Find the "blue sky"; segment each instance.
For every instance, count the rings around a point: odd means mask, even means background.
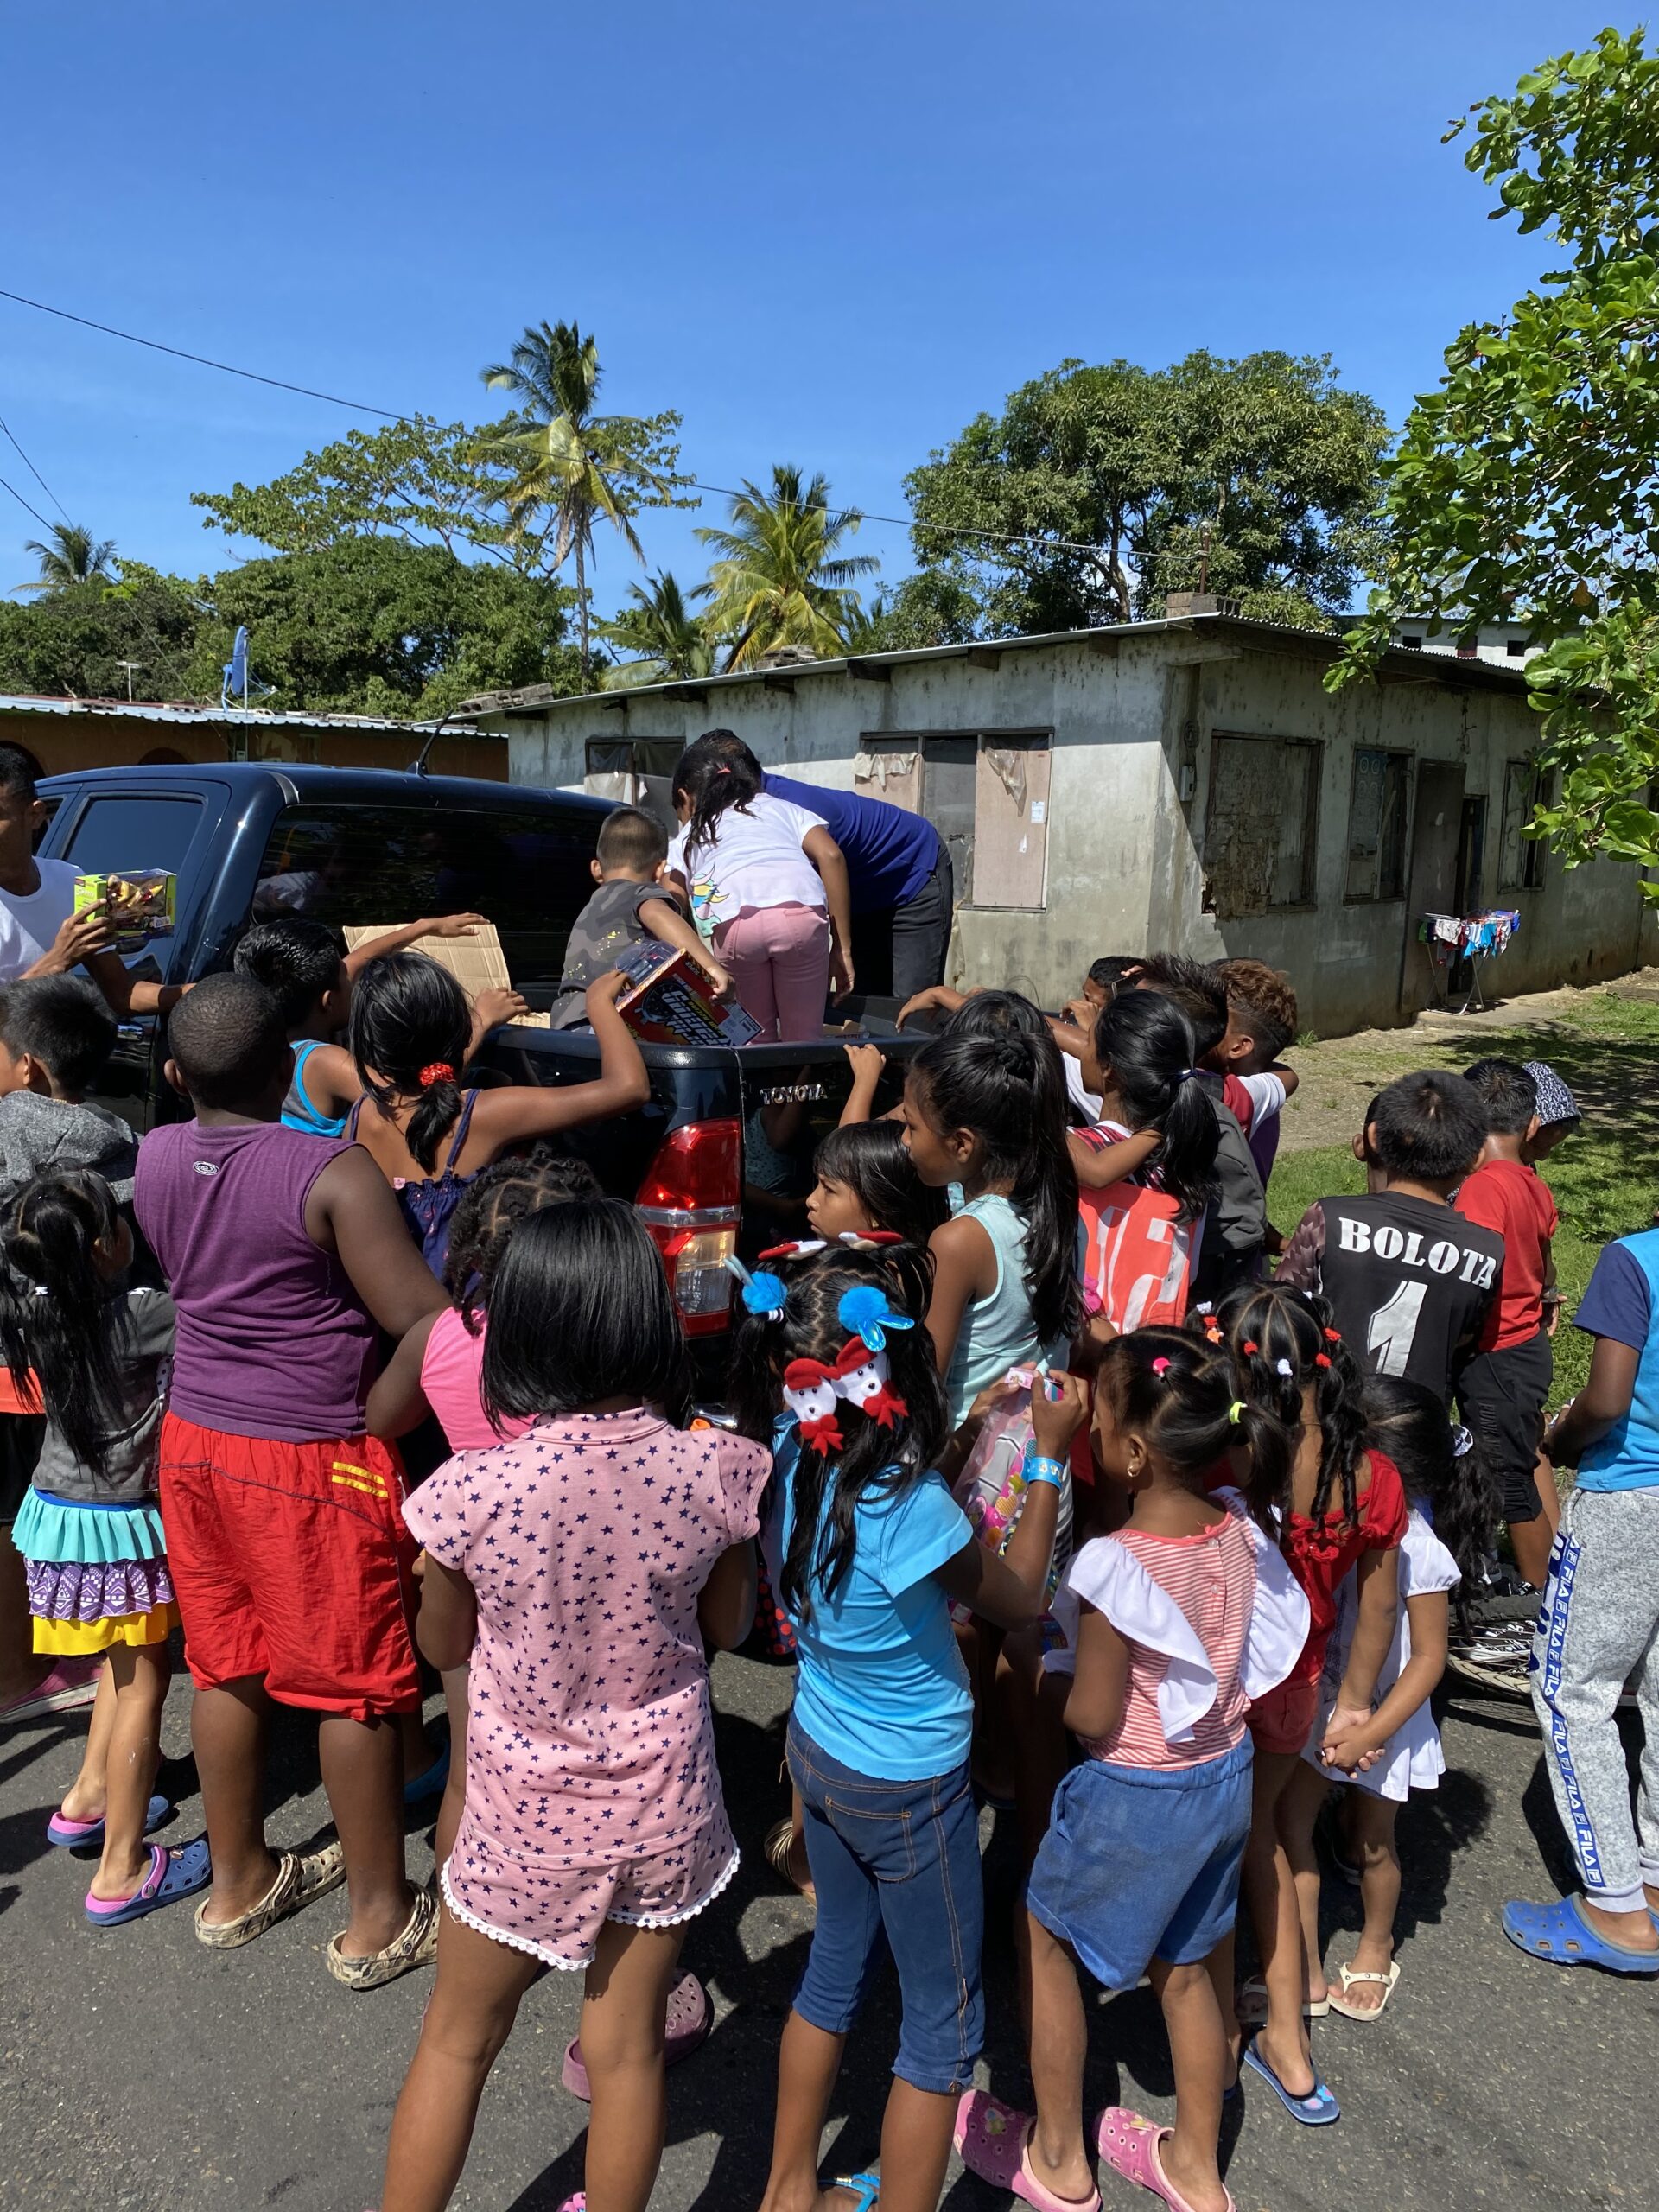
[[[533,319],[575,319],[598,334],[610,407],[683,411],[683,467],[718,486],[791,459],[873,513],[903,516],[903,474],[1018,384],[1068,355],[1161,365],[1192,348],[1325,353],[1397,423],[1461,322],[1500,310],[1543,266],[1546,249],[1486,219],[1487,193],[1439,138],[1447,118],[1549,54],[1588,41],[1607,15],[1567,0],[1343,7],[1325,1],[861,0],[796,10],[742,0],[636,0],[627,7],[245,0],[234,8],[98,4],[8,11],[4,287],[156,338],[374,404],[455,417],[485,412],[477,372]],[[0,410],[69,512],[130,554],[191,575],[258,550],[204,531],[190,491],[264,480],[361,417],[153,355],[0,301]],[[705,565],[690,531],[712,513],[642,518],[647,556],[691,581]],[[37,526],[0,492],[0,589],[33,572],[21,545]],[[894,578],[912,566],[904,530],[867,523],[860,542]],[[601,547],[601,612],[638,570]],[[0,474],[54,512],[8,447]]]

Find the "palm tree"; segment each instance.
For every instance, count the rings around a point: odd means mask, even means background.
[[[841,652],[859,603],[855,581],[880,569],[875,558],[838,555],[837,549],[862,523],[857,510],[832,510],[826,480],[818,473],[804,486],[800,469],[781,463],[772,467],[771,496],[747,479],[732,500],[728,528],[700,528],[696,534],[715,555],[709,571],[710,625],[729,643],[728,669],[750,667],[766,652],[786,643],[804,645],[823,657]]]
[[[88,582],[105,583],[114,581],[112,560],[116,549],[114,540],[98,541],[82,526],[65,523],[48,525],[50,542],[26,541],[25,550],[37,556],[40,573],[35,579],[14,588],[21,592],[57,593]]]
[[[713,673],[715,645],[705,620],[691,612],[686,595],[673,574],[664,572],[651,580],[646,587],[633,582],[627,588],[632,602],[610,620],[594,626],[605,641],[638,657],[606,671],[605,688],[622,688],[667,679],[691,679]],[[690,600],[708,595],[708,585],[694,588]]]
[[[602,517],[614,527],[643,565],[645,554],[629,518],[642,505],[671,505],[675,488],[684,480],[673,472],[678,449],[667,436],[680,419],[671,413],[649,418],[599,415],[593,411],[601,375],[594,338],[582,335],[575,324],[543,322],[524,331],[506,363],[490,365],[480,372],[487,387],[513,392],[520,404],[515,414],[481,441],[485,456],[502,462],[511,473],[503,496],[516,529],[539,507],[550,511],[554,522],[554,570],[575,550],[582,675],[591,669],[590,616],[586,576],[596,518]]]

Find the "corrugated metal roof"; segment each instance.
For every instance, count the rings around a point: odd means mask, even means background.
[[[1097,647],[1101,641],[1134,639],[1200,632],[1329,661],[1341,650],[1343,640],[1335,633],[1225,613],[1205,613],[1071,631],[982,639],[934,647],[906,649],[796,663],[773,670],[756,670],[632,686],[556,699],[542,696],[548,686],[529,687],[533,696],[521,699],[510,691],[463,702],[454,710],[455,719],[477,721],[493,716],[537,715],[572,707],[619,709],[638,701],[692,700],[728,687],[759,684],[781,690],[823,673],[880,673],[900,665],[971,660],[985,664],[987,657],[1064,645]],[[1523,670],[1396,646],[1383,654],[1377,671],[1383,681],[1437,683],[1455,689],[1491,688],[1523,694],[1529,688]]]
[[[435,722],[360,715],[231,709],[184,703],[163,703],[0,694],[0,712],[63,716],[90,715],[130,719],[180,726],[231,728],[252,731],[283,728],[408,734],[428,734],[441,727]],[[469,734],[468,728],[452,720],[448,727],[459,736]]]

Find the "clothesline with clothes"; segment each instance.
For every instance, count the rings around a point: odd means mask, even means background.
[[[1490,1002],[1481,992],[1481,963],[1503,954],[1518,929],[1521,917],[1516,910],[1491,909],[1466,917],[1431,912],[1421,916],[1417,934],[1446,981],[1443,988],[1449,1004],[1451,970],[1459,960],[1469,961],[1469,988],[1461,1012],[1484,1009]]]

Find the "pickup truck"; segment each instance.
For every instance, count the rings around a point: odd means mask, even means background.
[[[420,915],[476,909],[497,924],[513,983],[538,1010],[551,1003],[570,926],[593,888],[588,866],[608,801],[471,779],[274,762],[108,768],[52,777],[39,786],[50,813],[38,849],[87,874],[162,868],[177,876],[176,931],[129,957],[135,972],[160,982],[190,982],[226,967],[249,921],[294,912],[335,925],[392,924]],[[713,1382],[722,1363],[732,1282],[724,1261],[804,1232],[815,1146],[837,1119],[851,1079],[842,1035],[809,1043],[692,1049],[644,1045],[652,1096],[638,1112],[571,1132],[568,1145],[589,1160],[607,1192],[633,1201],[663,1254],[702,1377]],[[474,1080],[531,1084],[582,1082],[596,1071],[598,1053],[590,1034],[512,1025],[493,1031],[472,1064]],[[164,1021],[142,1015],[124,1021],[97,1099],[143,1131],[187,1109],[164,1081]],[[925,1040],[895,1033],[893,1001],[850,999],[838,1013],[893,1057],[880,1105],[896,1096],[900,1064]]]

